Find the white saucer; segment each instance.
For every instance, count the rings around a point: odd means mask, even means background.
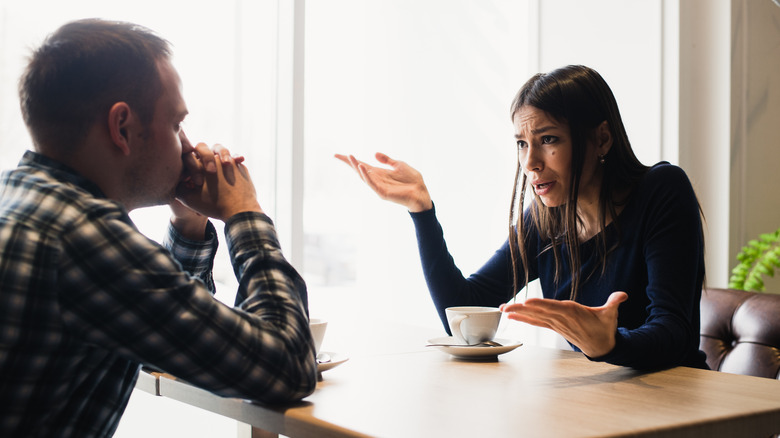
[[[321,373],[321,372],[329,370],[345,362],[349,359],[347,356],[340,354],[326,351],[322,351],[321,354],[323,353],[328,355],[332,358],[330,362],[322,363],[317,363],[317,371]]]
[[[509,352],[522,345],[522,342],[505,339],[495,339],[493,340],[503,345],[500,347],[484,347],[475,346],[457,345],[458,341],[452,336],[429,339],[428,344],[450,344],[452,345],[436,346],[434,347],[457,358],[469,358],[473,359],[480,358],[491,358]]]

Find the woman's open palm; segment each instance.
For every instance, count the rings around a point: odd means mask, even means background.
[[[620,291],[616,291],[611,294],[603,306],[595,307],[588,307],[570,300],[560,300],[537,298],[529,298],[525,303],[505,304],[501,306],[502,311],[507,313],[508,318],[556,331],[568,341],[580,348],[582,352],[591,357],[599,357],[608,353],[614,348],[616,342],[615,335],[617,328],[618,305],[628,299],[627,293]]]
[[[419,212],[432,209],[432,202],[426,186],[420,173],[402,161],[394,160],[382,153],[376,153],[376,158],[379,163],[387,165],[390,169],[372,166],[362,161],[357,160],[352,154],[348,156],[336,154],[335,157],[353,168],[364,182],[382,199],[403,205],[411,212]]]

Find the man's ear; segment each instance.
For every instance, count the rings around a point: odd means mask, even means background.
[[[115,146],[126,156],[130,154],[130,132],[133,127],[135,116],[127,103],[123,102],[117,102],[109,109],[108,122],[109,134]]]

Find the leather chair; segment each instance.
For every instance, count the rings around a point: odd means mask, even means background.
[[[711,369],[731,373],[780,379],[780,295],[763,293],[757,293],[731,289],[718,289],[712,288],[703,290],[701,302],[701,330],[700,347],[707,355],[707,363]]]

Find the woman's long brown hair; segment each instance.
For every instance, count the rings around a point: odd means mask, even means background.
[[[597,245],[601,260],[602,274],[606,266],[606,258],[611,249],[606,247],[604,232],[608,218],[612,218],[618,228],[617,209],[628,201],[628,195],[618,198],[618,194],[630,193],[649,168],[638,160],[631,147],[613,93],[602,77],[594,70],[584,66],[573,65],[531,77],[518,92],[512,102],[510,114],[511,118],[524,106],[531,106],[543,111],[556,120],[569,124],[572,143],[571,182],[568,201],[560,207],[547,207],[535,193],[528,210],[534,225],[543,241],[549,243],[539,251],[553,251],[555,263],[555,280],[558,284],[563,278],[563,244],[568,250],[569,275],[571,279],[570,299],[575,300],[583,280],[580,259],[580,245],[577,230],[583,223],[577,212],[577,201],[587,141],[601,123],[606,121],[611,134],[613,143],[602,164],[603,174],[599,197]],[[518,150],[518,161],[511,201],[509,223],[509,239],[512,262],[515,294],[527,285],[529,280],[529,258],[525,243],[528,233],[523,202],[526,196],[527,178],[523,173]]]

